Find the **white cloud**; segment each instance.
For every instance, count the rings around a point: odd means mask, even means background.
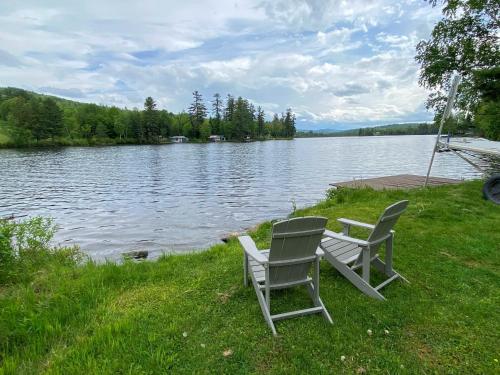
[[[200,89],[206,96],[217,92],[246,96],[271,113],[292,106],[303,123],[354,123],[376,121],[423,120],[422,105],[427,93],[417,86],[417,67],[414,61],[414,47],[420,38],[427,37],[438,13],[427,4],[384,0],[325,1],[321,0],[236,1],[228,0],[197,1],[193,0],[128,2],[87,0],[83,2],[45,1],[43,6],[36,0],[26,0],[20,3],[0,2],[0,84],[39,90],[91,102],[132,107],[141,106],[144,97],[151,95],[170,110],[179,111],[187,107],[193,90]]]

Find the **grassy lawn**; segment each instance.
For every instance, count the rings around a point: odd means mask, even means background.
[[[500,207],[482,199],[480,181],[453,186],[411,191],[376,192],[369,190],[347,190],[313,207],[296,212],[296,216],[319,215],[329,217],[329,229],[341,230],[334,218],[344,217],[373,222],[384,207],[400,199],[410,199],[409,209],[396,226],[394,267],[409,280],[410,284],[394,282],[382,291],[388,301],[382,302],[368,298],[356,289],[327,263],[322,262],[320,294],[334,321],[330,326],[320,314],[277,322],[278,338],[273,337],[263,318],[252,287],[244,288],[242,282],[242,251],[236,240],[216,246],[205,252],[182,256],[167,256],[155,262],[95,265],[91,263],[78,267],[53,262],[38,270],[30,282],[0,287],[0,374],[46,373],[51,374],[261,373],[292,374],[298,373],[469,374],[500,373],[500,271]],[[305,288],[272,292],[272,313],[310,304]],[[261,249],[268,245],[271,223],[264,223],[252,235]]]

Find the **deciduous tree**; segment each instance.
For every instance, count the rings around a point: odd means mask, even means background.
[[[421,66],[419,84],[432,91],[427,102],[428,107],[441,112],[446,102],[446,96],[450,86],[453,72],[457,71],[462,78],[457,97],[456,108],[473,113],[479,102],[480,96],[473,77],[474,71],[496,67],[500,65],[500,52],[499,41],[500,29],[499,12],[500,8],[498,0],[426,0],[433,6],[442,6],[443,17],[434,27],[430,39],[421,41],[417,46],[416,60]]]

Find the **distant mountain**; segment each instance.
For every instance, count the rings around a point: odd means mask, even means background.
[[[398,135],[421,134],[433,134],[437,133],[437,127],[432,123],[420,122],[422,123],[401,123],[382,125],[371,127],[365,127],[345,130],[329,129],[307,130],[299,130],[296,135],[296,137],[330,137],[353,136],[365,136],[388,135]]]
[[[322,134],[337,133],[343,131],[343,130],[338,129],[326,128],[325,129],[321,129],[313,130],[314,133],[324,133]],[[307,132],[310,130],[299,130],[297,131],[303,132]]]

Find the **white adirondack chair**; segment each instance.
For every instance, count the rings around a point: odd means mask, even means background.
[[[244,285],[248,286],[249,273],[264,317],[274,335],[278,335],[273,321],[309,314],[320,313],[331,323],[333,323],[331,318],[319,296],[319,262],[323,252],[319,247],[325,228],[327,219],[322,217],[303,217],[278,222],[273,225],[271,246],[269,250],[259,251],[250,236],[242,236],[238,238],[244,250]],[[279,314],[271,315],[271,290],[294,287],[301,285],[306,285],[315,307]],[[309,271],[314,264],[314,270],[310,278]]]
[[[404,200],[396,203],[386,208],[375,225],[368,224],[343,218],[337,220],[343,224],[343,233],[336,233],[325,229],[325,237],[321,242],[321,247],[324,251],[324,257],[330,263],[343,275],[365,294],[376,299],[386,300],[379,290],[398,278],[408,282],[405,278],[395,271],[392,265],[394,232],[392,229],[401,215],[407,209],[408,201]],[[349,237],[349,230],[351,226],[355,226],[370,229],[371,233],[366,240]],[[372,266],[389,277],[377,286],[370,285],[370,270]],[[378,251],[383,243],[385,243],[385,262],[379,258]],[[361,276],[355,271],[361,268]]]

